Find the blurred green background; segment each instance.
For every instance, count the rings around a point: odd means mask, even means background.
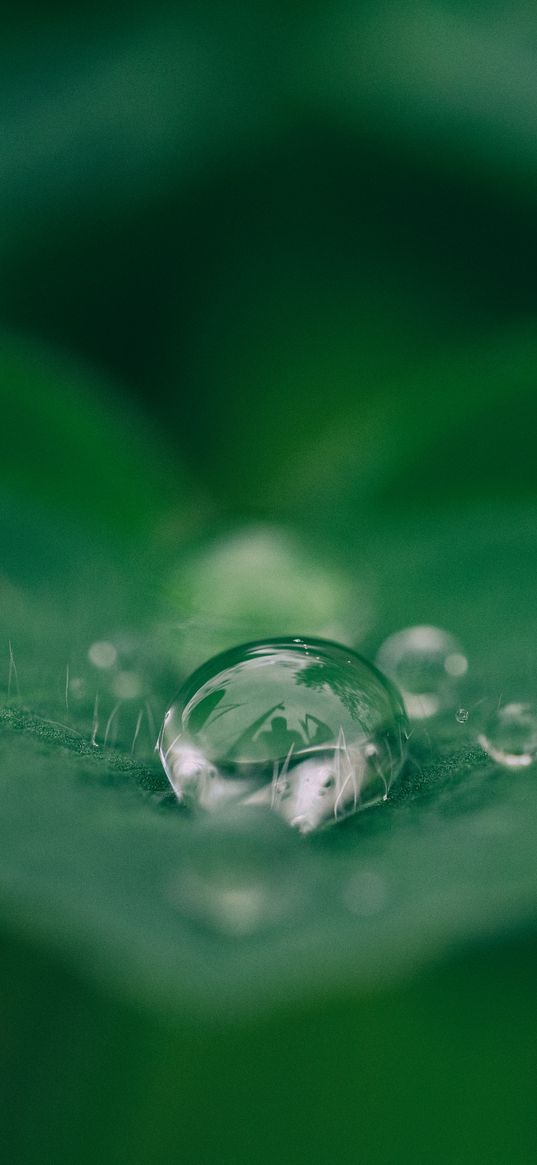
[[[535,1160],[537,801],[534,773],[495,773],[476,744],[481,704],[537,697],[537,394],[537,15],[532,5],[426,0],[409,3],[108,4],[23,3],[5,10],[0,48],[0,401],[1,662],[0,887],[3,1137],[13,1161],[212,1162],[531,1162]],[[152,748],[163,713],[183,676],[219,648],[269,633],[325,634],[374,655],[386,635],[413,623],[437,623],[462,639],[470,660],[464,728],[452,718],[418,741],[393,801],[314,841],[265,839],[255,877],[271,884],[272,851],[304,896],[284,925],[245,937],[214,928],[215,872],[207,873],[206,896],[187,918],[174,889],[219,844],[207,826],[185,821],[168,792]],[[87,655],[96,640],[115,644],[115,666],[99,672]],[[349,884],[383,888],[344,907]]]

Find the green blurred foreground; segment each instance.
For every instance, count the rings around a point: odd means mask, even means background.
[[[25,6],[11,13],[2,43],[0,458],[1,601],[0,879],[3,1141],[14,1162],[308,1162],[532,1162],[537,1152],[534,1112],[537,786],[532,771],[495,771],[475,742],[483,715],[501,700],[537,698],[535,577],[537,565],[535,197],[537,172],[536,20],[526,5],[439,3],[281,7],[272,1],[245,13],[232,5],[143,6],[125,10]],[[183,676],[217,650],[265,634],[328,634],[373,657],[385,636],[412,623],[438,623],[462,640],[471,664],[461,696],[471,715],[460,725],[452,714],[412,739],[411,757],[390,801],[316,837],[301,838],[282,827],[193,822],[177,808],[152,747],[163,715]],[[252,879],[271,903],[266,922],[243,925],[232,903]],[[109,669],[93,663],[87,651],[102,640],[117,652]]]

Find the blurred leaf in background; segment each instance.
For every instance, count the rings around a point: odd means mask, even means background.
[[[133,5],[21,4],[6,14],[0,51],[0,355],[1,707],[0,921],[5,1139],[13,1161],[263,1161],[533,1161],[537,1150],[533,1089],[537,1019],[533,986],[535,954],[534,774],[495,771],[475,742],[486,710],[507,698],[536,698],[536,330],[537,20],[531,6],[449,2],[311,5]],[[153,749],[159,725],[182,677],[210,653],[241,639],[293,631],[336,635],[373,657],[384,638],[404,625],[431,622],[460,637],[471,663],[461,694],[469,715],[415,734],[409,762],[392,801],[316,838],[189,820],[176,806]]]

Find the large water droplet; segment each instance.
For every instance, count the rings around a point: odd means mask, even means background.
[[[453,706],[457,701],[458,682],[468,669],[468,661],[458,641],[450,634],[434,626],[414,626],[396,633],[388,638],[380,648],[376,663],[397,685],[403,697],[408,715],[413,719],[426,719]]]
[[[322,640],[284,639],[248,644],[214,657],[189,678],[166,715],[160,741],[161,760],[178,798],[187,804],[213,810],[234,801],[268,806],[305,833],[385,797],[404,760],[408,723],[399,694],[378,670],[350,649]]]
[[[497,709],[489,719],[484,730],[479,736],[479,742],[494,762],[509,769],[526,768],[536,763],[537,759],[537,707],[530,703],[517,703],[513,702]]]

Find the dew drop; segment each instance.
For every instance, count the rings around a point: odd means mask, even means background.
[[[160,693],[159,666],[150,641],[138,634],[118,629],[112,640],[96,640],[85,651],[93,667],[85,674],[70,676],[66,696],[71,702],[71,711],[77,715],[81,728],[85,728],[95,746],[128,750],[139,759],[153,756],[160,721],[165,705]],[[72,665],[78,669],[79,661],[75,658]]]
[[[109,669],[115,665],[117,658],[117,650],[113,643],[106,641],[96,641],[90,647],[88,651],[88,656],[91,663],[96,667],[102,669]]]
[[[469,717],[469,711],[463,707],[459,707],[454,715],[456,719],[459,724],[464,724],[468,721]]]
[[[376,663],[397,685],[403,697],[407,713],[414,720],[427,719],[454,706],[456,699],[458,681],[468,670],[468,661],[460,645],[454,637],[440,628],[425,625],[407,628],[390,636],[381,646]]]
[[[68,679],[68,696],[71,697],[76,701],[81,701],[86,698],[88,686],[86,680],[80,676],[73,676]]]
[[[211,659],[186,681],[165,719],[160,740],[161,761],[179,800],[191,806],[215,811],[231,802],[269,807],[302,832],[309,832],[385,798],[404,761],[408,726],[401,698],[391,683],[362,657],[326,640],[308,640],[316,653],[314,657],[302,642],[284,638],[241,646]]]
[[[513,702],[498,708],[488,720],[484,730],[478,737],[481,746],[495,763],[509,769],[528,768],[537,762],[537,707],[529,702],[519,703]]]

